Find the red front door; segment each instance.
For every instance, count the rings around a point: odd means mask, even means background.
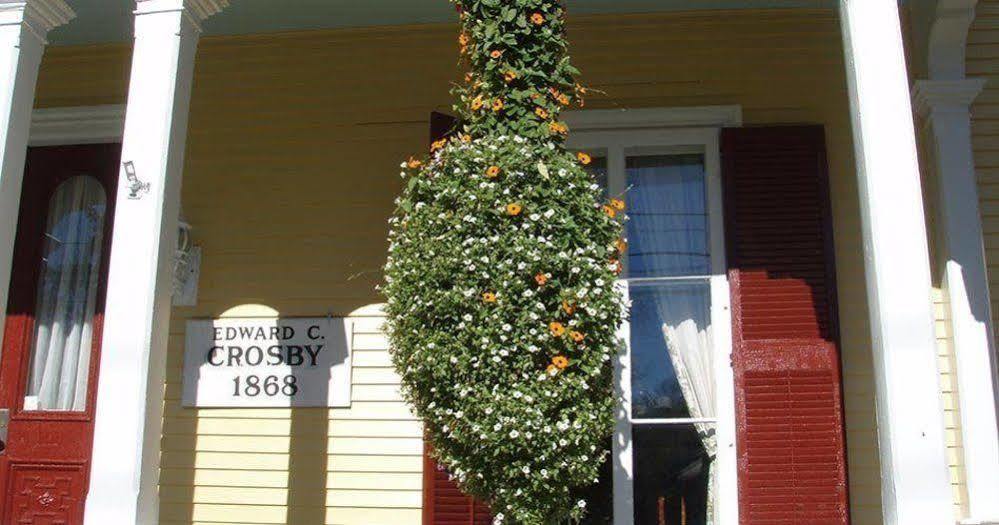
[[[92,447],[94,411],[106,282],[120,144],[30,148],[24,178],[0,369],[0,424],[6,423],[6,430],[0,430],[0,524],[71,525],[82,524]]]

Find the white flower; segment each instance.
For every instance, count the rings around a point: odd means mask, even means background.
[[[512,430],[509,434],[510,438],[515,439],[517,439],[520,435],[520,433],[516,430]]]

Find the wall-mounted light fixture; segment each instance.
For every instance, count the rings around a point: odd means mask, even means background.
[[[179,222],[178,240],[174,260],[173,289],[173,305],[178,306],[195,306],[197,303],[198,283],[200,275],[201,249],[193,244],[191,224],[187,222],[182,213]]]

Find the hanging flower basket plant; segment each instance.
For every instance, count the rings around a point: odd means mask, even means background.
[[[403,380],[403,393],[423,420],[437,460],[453,474],[464,491],[490,504],[498,523],[541,525],[582,519],[587,508],[580,494],[596,481],[610,445],[615,397],[612,360],[621,344],[616,335],[625,307],[615,287],[625,246],[621,238],[624,204],[618,199],[607,200],[586,167],[592,159],[584,153],[569,153],[563,145],[569,128],[559,117],[563,109],[580,101],[584,90],[576,85],[564,35],[564,9],[558,0],[456,0],[461,19],[460,49],[470,68],[465,85],[454,89],[463,123],[452,138],[433,143],[429,157],[411,159],[403,164],[404,191],[391,222],[390,250],[385,287],[393,361]]]

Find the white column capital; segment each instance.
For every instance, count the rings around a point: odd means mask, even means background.
[[[983,90],[986,83],[986,79],[976,78],[964,78],[949,80],[916,80],[912,90],[913,102],[919,115],[926,116],[932,112],[949,111],[955,111],[968,112],[971,105]]]
[[[62,0],[0,0],[0,26],[22,25],[37,37],[40,41],[45,42],[47,33],[56,27],[66,24],[76,16],[73,10]]]
[[[138,17],[144,15],[166,12],[172,12],[183,11],[197,26],[206,19],[222,11],[229,4],[228,0],[136,0],[136,7],[134,14]]]

